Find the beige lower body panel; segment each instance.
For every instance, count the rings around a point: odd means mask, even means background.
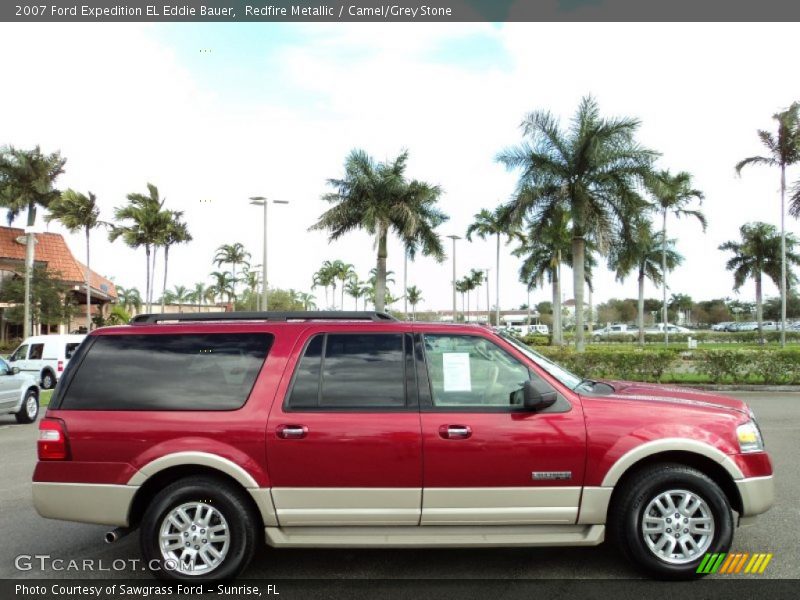
[[[385,525],[400,526],[406,525],[415,526],[419,524],[422,498],[422,490],[418,488],[272,488],[272,497],[280,527],[307,526],[381,526]]]
[[[387,548],[513,547],[556,546],[596,546],[604,541],[605,525],[542,525],[510,526],[494,525],[490,526],[426,526],[404,527],[302,527],[264,528],[267,544],[274,547],[290,547]]]
[[[737,487],[741,497],[743,506],[742,517],[752,517],[760,514],[766,511],[774,504],[775,498],[775,488],[773,475],[764,477],[759,477],[747,478],[735,481]]]
[[[432,525],[511,525],[574,524],[577,519],[581,491],[581,487],[521,487],[517,488],[426,488],[423,494],[421,525]]]
[[[128,526],[129,509],[134,496],[139,486],[91,484],[56,483],[33,482],[32,487],[34,507],[42,517],[80,522],[118,526]]]

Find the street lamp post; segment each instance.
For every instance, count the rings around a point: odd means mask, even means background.
[[[487,326],[491,326],[491,308],[490,303],[489,276],[490,268],[485,268],[486,278],[486,289],[487,311]]]
[[[262,303],[264,312],[268,310],[268,257],[267,235],[268,229],[268,205],[270,201],[266,197],[256,196],[250,198],[250,204],[258,206],[263,206],[263,214],[264,218],[263,227],[263,246],[262,269]],[[270,200],[274,204],[288,204],[289,202],[285,200]]]
[[[456,323],[457,307],[456,282],[456,241],[462,238],[457,235],[454,234],[446,236],[452,240],[453,244],[453,257],[452,266],[453,270],[452,277],[452,289],[453,311],[453,322]]]

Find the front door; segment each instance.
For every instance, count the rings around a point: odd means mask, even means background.
[[[455,335],[444,332],[427,334],[418,344],[418,361],[421,383],[420,398],[424,455],[424,481],[422,525],[480,524],[485,525],[538,524],[574,524],[577,518],[585,464],[585,428],[580,404],[560,396],[556,404],[541,412],[526,412],[522,406],[522,387],[527,379],[541,377],[512,347],[501,348],[500,341],[479,335]]]
[[[267,459],[279,526],[347,525],[419,525],[421,504],[422,468],[421,430],[414,373],[411,335],[400,332],[340,333],[335,331],[319,331],[308,338],[281,405],[273,407],[267,427]]]
[[[6,410],[14,408],[20,397],[20,381],[19,377],[11,375],[11,366],[7,364],[4,360],[0,359],[0,409]]]
[[[10,355],[8,360],[11,367],[16,367],[22,372],[26,371],[28,367],[28,359],[27,361],[29,346],[26,344],[20,346]]]

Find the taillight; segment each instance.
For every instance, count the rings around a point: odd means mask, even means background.
[[[64,361],[60,360],[57,363],[57,369],[60,373],[61,372],[64,370]]]
[[[68,449],[66,429],[64,423],[60,419],[44,418],[40,421],[39,428],[39,436],[37,444],[38,456],[39,460],[66,460],[68,453]]]

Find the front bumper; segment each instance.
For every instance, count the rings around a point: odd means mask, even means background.
[[[775,498],[774,476],[770,475],[768,476],[746,478],[734,481],[737,487],[742,501],[742,512],[740,517],[752,517],[765,512],[774,504]]]

